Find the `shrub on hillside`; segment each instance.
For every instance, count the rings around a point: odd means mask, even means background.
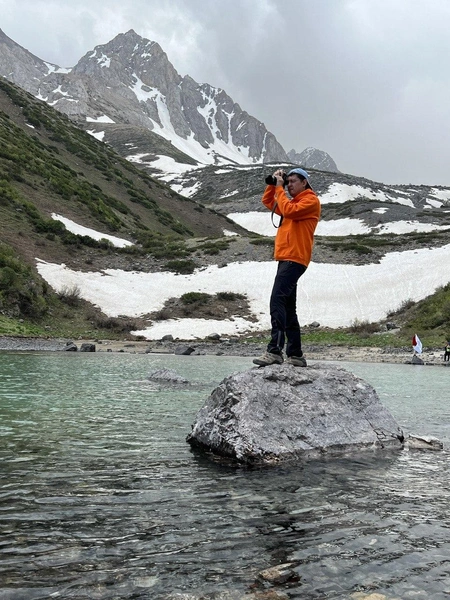
[[[141,325],[138,320],[127,317],[110,317],[98,312],[93,311],[88,316],[90,323],[99,329],[106,329],[118,334],[127,333],[141,328]]]
[[[37,276],[32,272],[31,268],[23,263],[16,257],[14,252],[10,247],[5,244],[0,244],[0,309],[4,314],[14,317],[19,317],[40,318],[47,312],[48,306],[46,297],[47,287],[45,283]]]
[[[194,304],[201,305],[205,305],[212,297],[210,294],[198,292],[189,292],[182,295],[180,299],[183,304],[186,305]]]
[[[165,265],[165,269],[170,270],[168,271],[173,271],[179,274],[190,274],[194,272],[196,265],[194,261],[190,260],[170,260]]]
[[[81,301],[81,291],[78,285],[74,285],[72,286],[63,286],[57,294],[58,298],[63,302],[68,305],[74,307],[80,305]]]
[[[227,301],[244,300],[245,296],[241,294],[232,292],[218,292],[217,294],[217,298],[222,301]]]
[[[375,333],[379,331],[379,323],[371,323],[367,321],[360,321],[356,318],[352,323],[349,329],[351,333],[364,334],[371,334]]]

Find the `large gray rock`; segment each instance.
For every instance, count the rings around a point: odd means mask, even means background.
[[[336,454],[370,448],[387,449],[403,449],[404,433],[389,412],[381,403],[373,386],[342,368],[320,364],[310,367],[298,368],[288,365],[279,365],[257,368],[229,376],[221,382],[198,413],[187,440],[192,445],[241,462],[271,464],[283,461],[320,456],[324,453]]]

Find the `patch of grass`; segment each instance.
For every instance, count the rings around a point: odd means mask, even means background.
[[[191,260],[170,260],[164,265],[165,269],[171,271],[175,272],[179,274],[189,274],[193,273],[197,266],[195,262]]]
[[[336,250],[345,252],[346,251],[353,251],[357,254],[370,254],[374,251],[371,248],[358,242],[351,242],[329,243],[325,243],[324,245],[336,251]]]
[[[346,329],[336,329],[334,330],[329,329],[325,330],[302,331],[302,341],[306,344],[315,345],[345,346],[366,347],[383,347],[402,348],[410,345],[410,341],[409,336],[398,334],[363,334],[353,333]]]
[[[198,292],[190,292],[183,294],[180,298],[181,302],[185,305],[189,305],[194,304],[199,305],[203,305],[207,304],[212,297],[210,294]]]
[[[197,250],[200,250],[204,252],[204,254],[211,255],[216,255],[223,251],[228,250],[229,246],[233,240],[232,238],[227,238],[225,239],[221,239],[212,241],[208,241],[200,244],[197,246]]]
[[[217,294],[217,298],[222,301],[226,301],[245,300],[245,296],[241,294],[232,292],[218,292]]]
[[[274,238],[268,237],[261,237],[259,238],[255,238],[251,240],[250,239],[250,244],[255,245],[268,246],[273,247],[274,243]]]
[[[43,337],[47,335],[45,329],[38,325],[26,321],[22,319],[13,318],[2,315],[0,315],[0,335],[4,336],[19,337]]]
[[[420,301],[416,302],[409,300],[405,301],[402,305],[396,312],[389,315],[390,318],[401,321],[402,331],[407,332],[411,335],[418,334],[421,339],[426,335],[434,339],[441,339],[445,338],[450,330],[450,282],[444,286],[438,288],[435,293]]]

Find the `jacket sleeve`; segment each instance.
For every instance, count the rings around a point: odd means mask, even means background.
[[[269,184],[266,188],[262,197],[262,202],[268,209],[272,211],[276,202],[275,197],[277,187]],[[275,214],[281,215],[280,211],[279,211],[278,206],[275,210]]]
[[[275,197],[274,201],[278,204],[277,208],[282,216],[289,219],[296,220],[301,220],[315,218],[319,219],[320,215],[320,203],[318,197],[313,193],[307,190],[308,193],[302,192],[299,196],[298,201],[290,201],[282,187],[277,187],[275,193]]]

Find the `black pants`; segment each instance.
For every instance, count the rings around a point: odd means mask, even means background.
[[[286,352],[287,356],[302,356],[300,328],[296,312],[296,305],[297,283],[299,279],[306,269],[304,265],[290,261],[279,261],[278,266],[270,300],[271,329],[271,338],[266,351],[277,354],[281,354],[285,343],[285,336],[287,340]]]

